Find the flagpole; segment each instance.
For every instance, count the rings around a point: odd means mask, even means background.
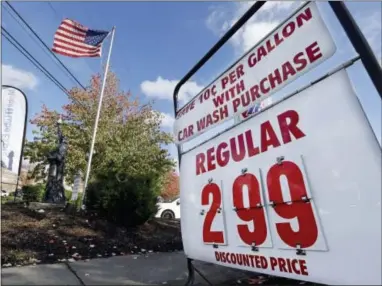
[[[90,150],[87,167],[85,179],[83,195],[81,201],[81,206],[83,209],[84,205],[84,200],[86,193],[89,177],[91,169],[92,156],[93,156],[95,142],[97,131],[99,119],[101,111],[102,104],[107,77],[109,66],[110,59],[113,43],[115,31],[115,25],[112,29],[111,34],[111,39],[105,70],[99,101],[98,106],[95,122],[93,131],[93,135]]]

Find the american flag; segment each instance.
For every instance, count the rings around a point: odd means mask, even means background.
[[[66,19],[62,21],[55,34],[52,51],[62,55],[76,58],[81,57],[100,57],[101,55],[102,42],[110,32],[97,30],[92,30],[70,19]]]

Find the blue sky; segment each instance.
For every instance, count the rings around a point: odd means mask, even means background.
[[[47,44],[51,47],[54,33],[64,16],[91,28],[108,30],[116,26],[115,40],[111,60],[112,69],[120,79],[122,88],[130,91],[142,100],[157,99],[154,107],[165,114],[162,127],[172,131],[172,92],[176,83],[208,50],[217,41],[221,35],[249,6],[250,2],[79,2],[11,2],[14,7],[36,31]],[[251,19],[241,31],[217,53],[215,57],[193,77],[191,82],[187,83],[181,91],[181,97],[184,101],[207,85],[258,40],[294,10],[300,3],[272,1],[264,6],[261,13],[255,18]],[[42,103],[53,109],[60,109],[67,100],[66,95],[51,82],[12,46],[6,41],[2,41],[2,77],[3,83],[15,85],[23,89],[29,100],[29,119],[40,110]],[[344,34],[327,3],[318,2],[321,14],[329,28],[337,46],[337,52],[331,59],[276,94],[275,98],[291,91],[308,82],[355,55]],[[349,69],[349,75],[375,132],[381,143],[381,102],[361,64],[357,63]],[[20,42],[68,89],[76,84],[56,65],[54,61],[2,7],[2,25]],[[346,3],[380,60],[381,58],[381,2],[363,2]],[[83,85],[87,84],[91,74],[100,71],[101,63],[105,63],[109,41],[105,41],[102,59],[95,58],[74,59],[58,56],[76,76]],[[32,126],[28,124],[27,138],[32,139]],[[176,155],[174,146],[169,146],[171,153]]]

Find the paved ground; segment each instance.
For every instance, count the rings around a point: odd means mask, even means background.
[[[184,285],[187,278],[187,269],[186,260],[183,252],[175,252],[171,253],[155,253],[140,256],[136,255],[121,256],[104,259],[94,259],[86,262],[81,261],[64,264],[41,265],[9,268],[2,269],[1,278],[1,285],[151,285],[158,285],[162,284],[175,285]],[[194,264],[210,281],[214,285],[225,283],[242,279],[249,277],[246,273],[228,268],[199,262]],[[199,275],[195,273],[195,284],[200,285],[208,285]]]

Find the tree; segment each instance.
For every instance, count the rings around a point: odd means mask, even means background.
[[[21,170],[19,178],[19,184],[22,186],[28,185],[32,184],[32,181],[30,176],[30,172],[28,170],[22,169]]]
[[[166,175],[165,183],[161,192],[161,197],[166,200],[168,200],[176,197],[179,196],[180,189],[179,182],[179,178],[178,174],[175,171],[171,170],[173,171],[169,171]]]
[[[164,184],[164,175],[175,165],[167,150],[161,147],[172,142],[172,135],[161,130],[161,114],[152,109],[151,103],[142,104],[128,92],[121,91],[119,87],[119,81],[113,72],[108,72],[101,114],[99,122],[92,163],[91,181],[95,179],[98,174],[107,173],[114,173],[117,181],[125,177],[156,176],[158,185]],[[68,151],[66,161],[65,177],[68,184],[72,184],[76,173],[80,170],[85,174],[89,150],[91,141],[98,103],[99,92],[101,88],[101,74],[92,76],[89,86],[84,90],[74,88],[69,91],[69,103],[63,106],[62,117],[64,121],[62,128],[63,133],[68,141]],[[59,117],[59,113],[43,105],[41,112],[30,121],[39,129],[35,133],[34,140],[26,143],[25,156],[32,163],[37,163],[32,174],[32,178],[41,179],[46,178],[47,164],[46,156],[56,145],[56,129],[55,124]]]

